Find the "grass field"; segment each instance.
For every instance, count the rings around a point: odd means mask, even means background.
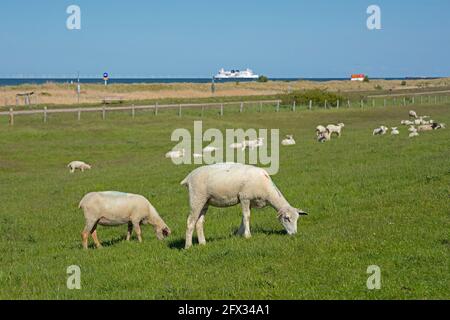
[[[405,127],[401,127],[401,136],[371,137],[372,130],[382,124],[400,127],[399,121],[407,118],[408,107],[290,112],[228,112],[221,118],[212,109],[204,118],[204,128],[280,128],[281,134],[294,134],[298,145],[281,149],[280,172],[272,178],[291,203],[310,212],[299,223],[299,235],[286,237],[273,209],[254,211],[252,215],[252,238],[247,240],[233,235],[241,221],[240,208],[209,209],[204,230],[208,241],[206,248],[196,245],[188,251],[183,250],[188,204],[187,191],[178,184],[195,166],[176,166],[164,158],[164,153],[171,149],[170,135],[175,128],[191,128],[198,117],[195,111],[185,113],[182,118],[175,117],[175,110],[162,111],[157,118],[150,113],[139,113],[134,121],[124,113],[110,113],[106,121],[101,121],[98,114],[85,114],[82,122],[77,122],[74,115],[54,115],[44,125],[40,116],[17,116],[15,127],[8,127],[6,116],[0,119],[0,299],[95,299],[188,299],[307,299],[441,299],[450,297],[450,129],[425,133],[415,139],[408,139]],[[83,213],[76,206],[87,191],[114,190],[142,194],[149,198],[174,233],[163,242],[157,241],[150,226],[143,229],[144,242],[124,242],[126,226],[115,228],[99,227],[99,237],[105,247],[101,250],[82,251],[80,233],[84,225]],[[314,127],[319,124],[342,122],[346,124],[343,137],[324,144],[314,142]],[[450,105],[415,106],[417,113],[430,115],[437,121],[450,124]],[[368,265],[379,265],[383,281],[381,290],[369,291],[366,286]],[[68,290],[66,268],[71,265],[80,265],[82,290]],[[93,164],[93,171],[70,175],[66,163],[79,158]]]

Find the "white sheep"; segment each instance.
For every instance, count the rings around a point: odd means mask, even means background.
[[[67,166],[70,170],[71,173],[73,173],[77,170],[84,172],[84,170],[89,170],[93,167],[92,166],[82,161],[71,161]]]
[[[173,151],[167,152],[165,156],[167,158],[175,159],[176,158],[181,158],[185,156],[185,149],[181,149],[183,150]]]
[[[293,135],[287,135],[285,140],[284,138],[281,143],[284,146],[288,146],[295,145],[296,143],[293,137]]]
[[[391,135],[399,135],[400,133],[397,127],[392,127],[391,130]]]
[[[140,195],[111,191],[106,192],[94,192],[86,194],[79,203],[79,208],[83,209],[86,222],[85,227],[82,233],[82,242],[83,248],[87,249],[89,234],[91,234],[97,248],[101,247],[96,231],[97,225],[108,226],[114,226],[128,224],[128,230],[126,240],[129,241],[133,230],[136,232],[139,242],[142,242],[141,231],[141,224],[150,224],[155,228],[156,236],[160,240],[170,235],[171,231],[155,209],[146,198]]]
[[[346,126],[342,123],[337,124],[339,125],[333,125],[331,124],[326,127],[330,133],[331,137],[333,134],[334,133],[336,133],[339,138],[341,135],[342,128],[343,128]]]
[[[411,138],[419,136],[419,134],[416,130],[416,132],[412,132],[409,134],[409,138]]]
[[[415,128],[415,127],[411,125],[408,129],[408,131],[412,133],[417,132],[417,128]]]
[[[374,136],[377,135],[384,135],[388,132],[388,128],[384,126],[380,126],[380,127],[373,130],[373,134]]]
[[[192,246],[192,239],[194,228],[196,228],[199,244],[206,244],[203,228],[204,221],[208,206],[223,207],[230,207],[240,203],[242,207],[243,218],[238,234],[242,235],[247,238],[251,237],[250,228],[250,216],[251,208],[263,208],[270,204],[278,213],[278,218],[290,236],[297,233],[297,221],[300,215],[307,215],[303,211],[292,207],[277,188],[265,170],[257,167],[236,163],[224,163],[200,167],[191,172],[180,184],[188,188],[189,192],[190,213],[187,222],[186,241],[185,245],[186,249]]]
[[[412,119],[413,118],[417,119],[418,117],[417,113],[415,111],[411,110],[410,112],[409,110],[409,115]]]

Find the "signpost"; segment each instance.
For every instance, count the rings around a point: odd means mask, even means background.
[[[103,79],[105,83],[105,85],[106,87],[109,79],[109,76],[107,72],[106,71],[103,75]]]

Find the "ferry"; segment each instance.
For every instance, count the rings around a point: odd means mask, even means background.
[[[253,71],[247,68],[247,69],[243,71],[237,70],[226,71],[222,68],[219,72],[214,78],[218,80],[233,79],[246,79],[251,80],[260,78],[259,77],[259,75],[253,73]]]

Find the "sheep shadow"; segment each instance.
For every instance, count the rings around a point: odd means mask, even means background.
[[[177,238],[179,239],[170,240],[168,243],[168,247],[171,249],[179,250],[183,250],[185,247],[185,239],[183,238]],[[230,238],[231,237],[227,237],[224,236],[220,237],[210,238],[206,237],[206,241],[208,245],[208,243],[212,243]],[[194,236],[193,235],[192,241],[193,245],[197,245],[198,243],[198,238]]]

